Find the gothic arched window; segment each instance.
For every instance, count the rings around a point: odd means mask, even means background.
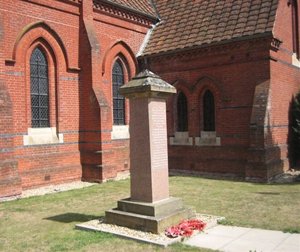
[[[215,106],[214,97],[211,91],[207,90],[208,91],[205,91],[203,98],[203,115],[204,127],[204,131],[215,131]]]
[[[122,64],[119,59],[114,63],[112,71],[112,76],[113,96],[113,121],[114,125],[125,125],[125,98],[119,93],[119,89],[123,84],[124,86],[124,74],[122,66]]]
[[[49,120],[49,88],[48,69],[48,65],[46,57],[42,50],[37,46],[32,53],[30,60],[30,82],[31,104],[31,115],[32,127],[35,128],[50,127]]]
[[[180,92],[177,99],[177,131],[179,132],[183,132],[188,131],[188,114],[187,103],[187,99],[183,92]]]

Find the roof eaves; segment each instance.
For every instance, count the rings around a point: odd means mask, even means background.
[[[204,44],[192,46],[189,47],[179,48],[172,50],[161,51],[157,53],[148,53],[142,54],[138,57],[141,58],[145,58],[152,57],[169,55],[180,52],[186,52],[192,50],[200,49],[209,47],[228,44],[234,42],[245,41],[253,39],[265,38],[269,37],[272,38],[274,37],[272,32],[271,31],[269,32],[262,33],[246,36],[238,37],[226,40]]]
[[[156,16],[146,13],[145,12],[134,9],[127,6],[122,5],[117,3],[112,2],[108,0],[102,0],[100,1],[109,5],[111,5],[124,10],[127,11],[140,15],[157,22],[158,18],[158,16]]]

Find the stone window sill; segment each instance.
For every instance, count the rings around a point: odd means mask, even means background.
[[[111,138],[112,140],[125,139],[129,139],[130,137],[129,130],[129,126],[127,125],[113,125],[112,131],[111,134]]]
[[[28,134],[23,136],[23,142],[24,146],[33,145],[52,144],[62,143],[64,142],[63,138],[63,134],[57,134],[57,131],[55,127],[49,128],[51,127],[47,128],[28,128]]]
[[[170,137],[169,140],[170,145],[185,145],[189,146],[193,145],[193,141],[192,137],[189,137],[188,132],[175,132],[175,133],[174,137]]]
[[[217,137],[215,131],[209,131],[211,132],[205,131],[201,131],[201,137],[196,137],[195,140],[195,145],[198,146],[221,146],[221,141],[220,137]]]

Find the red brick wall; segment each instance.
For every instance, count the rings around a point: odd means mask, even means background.
[[[49,1],[45,0],[11,1],[0,0],[0,112],[1,116],[0,127],[1,156],[0,161],[0,197],[17,194],[24,188],[81,179],[101,181],[115,177],[118,173],[129,169],[128,140],[111,140],[112,120],[112,104],[111,73],[113,64],[118,57],[123,61],[127,81],[137,72],[136,54],[152,21],[139,16],[138,18],[118,12],[93,8],[92,1]],[[152,57],[148,60],[150,69],[185,93],[188,98],[189,124],[189,136],[193,138],[200,136],[200,132],[203,128],[202,111],[200,104],[204,91],[209,89],[214,93],[216,104],[216,133],[221,139],[221,146],[206,147],[194,146],[169,146],[170,168],[198,172],[232,174],[243,177],[266,179],[288,168],[289,149],[288,140],[288,108],[292,97],[299,89],[299,68],[292,65],[291,10],[286,1],[280,1],[274,28],[274,36],[283,42],[278,49],[270,50],[271,40],[267,38],[234,43],[170,55]],[[58,132],[64,135],[64,143],[29,146],[24,146],[23,137],[31,126],[29,59],[32,51],[38,45],[44,49],[49,65],[50,109],[50,127],[56,127]],[[168,129],[169,136],[174,136],[176,117],[174,107],[176,103],[176,96],[169,99],[167,111]],[[126,113],[126,124],[130,114]],[[128,101],[125,110],[128,112]]]
[[[81,168],[78,147],[78,112],[78,71],[71,72],[69,68],[78,68],[78,50],[73,49],[78,47],[79,32],[78,28],[79,20],[79,7],[73,4],[52,1],[48,7],[49,1],[1,1],[1,16],[3,17],[4,37],[4,56],[2,61],[4,76],[12,104],[13,123],[8,132],[13,139],[14,157],[18,162],[18,171],[23,189],[51,183],[56,183],[81,179]],[[58,132],[64,134],[64,144],[58,144],[23,146],[23,136],[27,134],[27,129],[31,127],[30,75],[29,60],[33,49],[38,45],[43,47],[49,66],[49,88],[50,126],[57,128]],[[4,196],[1,189],[0,196]]]
[[[5,44],[4,40],[5,36],[4,23],[3,15],[0,15],[0,78],[0,133],[1,131],[0,140],[0,196],[3,197],[7,196],[20,194],[21,190],[21,180],[19,174],[18,167],[18,163],[14,156],[14,149],[13,136],[11,133],[13,126],[13,106],[11,97],[9,93],[5,78],[4,57],[5,50],[3,45]]]
[[[116,177],[121,172],[128,171],[130,163],[129,158],[129,139],[124,139],[113,140],[111,137],[111,132],[113,124],[112,109],[112,90],[111,86],[112,80],[112,68],[116,59],[120,58],[123,64],[125,77],[125,81],[127,81],[136,74],[137,66],[135,55],[136,55],[148,30],[149,25],[143,24],[138,24],[134,21],[121,19],[112,15],[105,15],[98,9],[94,9],[94,20],[92,21],[87,18],[82,20],[82,33],[80,50],[82,59],[82,77],[86,84],[81,91],[81,97],[80,128],[85,131],[80,135],[80,148],[82,153],[81,158],[83,165],[83,177],[87,180],[100,181]],[[126,116],[125,120],[127,125],[129,124],[129,106],[126,100]],[[85,10],[87,13],[91,12],[91,8],[87,5]]]
[[[270,39],[261,39],[253,41],[238,42],[221,46],[217,46],[190,52],[180,53],[168,56],[154,57],[148,59],[150,69],[167,81],[174,84],[178,90],[184,92],[188,100],[189,137],[195,138],[200,136],[200,132],[203,128],[202,96],[207,89],[211,90],[215,96],[216,116],[216,135],[221,138],[221,146],[177,146],[169,145],[169,168],[175,170],[186,170],[190,172],[231,175],[245,178],[245,169],[248,159],[248,152],[250,141],[250,123],[256,86],[268,80],[270,72],[269,68],[268,51]],[[168,101],[168,133],[169,137],[173,136],[176,129],[176,95]]]
[[[4,81],[0,77],[0,129],[2,133],[0,139],[1,150],[0,163],[0,188],[1,196],[7,196],[19,194],[21,191],[21,182],[18,169],[18,165],[17,161],[14,156],[13,139],[9,131],[9,129],[13,127],[12,109],[12,105],[11,100],[9,95]],[[1,37],[0,40],[1,43]]]
[[[127,80],[135,74],[136,70],[135,56],[142,42],[151,22],[141,18],[137,21],[119,17],[112,13],[105,13],[93,8],[92,1],[49,1],[45,0],[13,1],[0,0],[1,63],[0,64],[1,92],[6,92],[11,101],[5,101],[5,106],[1,106],[1,118],[5,114],[7,118],[5,124],[1,119],[0,127],[1,144],[0,175],[0,197],[20,193],[20,185],[25,188],[82,179],[102,181],[109,178],[115,178],[120,171],[129,171],[129,159],[128,140],[111,140],[112,121],[111,70],[113,62],[119,55],[126,63],[126,76]],[[43,48],[49,65],[49,87],[50,127],[57,127],[57,133],[63,134],[64,143],[24,146],[23,137],[31,126],[30,74],[29,61],[32,51],[38,45]],[[1,185],[6,181],[7,174],[13,172],[15,179],[12,188],[5,191]],[[8,169],[6,164],[9,158],[14,169]],[[5,188],[10,188],[6,183]]]
[[[214,173],[238,176],[257,181],[267,180],[273,176],[287,170],[291,167],[291,155],[289,118],[291,101],[294,94],[299,91],[300,86],[299,75],[299,67],[292,64],[293,47],[291,6],[289,6],[287,1],[279,1],[279,5],[273,32],[274,38],[257,39],[220,46],[209,47],[193,51],[179,52],[162,56],[150,56],[148,60],[150,69],[175,86],[178,91],[184,92],[188,99],[189,137],[199,137],[203,126],[201,99],[205,90],[210,89],[215,96],[216,110],[216,133],[221,139],[221,146],[207,147],[195,146],[194,141],[192,146],[177,146],[169,145],[169,160],[171,169],[200,173]],[[173,136],[176,129],[176,95],[168,101],[168,136]]]
[[[298,67],[292,64],[293,45],[292,40],[292,12],[291,7],[284,1],[280,1],[279,5],[280,11],[277,12],[276,22],[274,29],[274,36],[282,42],[278,51],[272,51],[271,55],[274,60],[271,61],[271,85],[270,89],[271,95],[270,123],[272,138],[269,144],[277,147],[279,156],[282,163],[281,167],[285,170],[294,165],[290,155],[292,151],[290,148],[291,143],[289,139],[291,133],[291,129],[289,129],[289,117],[290,113],[289,109],[294,95],[300,91],[300,65],[298,60]],[[278,173],[276,169],[269,172]]]

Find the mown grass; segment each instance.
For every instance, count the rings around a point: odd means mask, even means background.
[[[210,251],[203,249],[199,249],[177,244],[164,249],[154,246],[123,239],[107,234],[81,231],[74,228],[76,224],[103,216],[106,209],[114,208],[118,199],[129,197],[129,180],[115,182],[110,182],[76,190],[0,203],[0,251],[163,251]],[[171,195],[182,198],[186,204],[192,206],[197,212],[215,215],[226,216],[225,224],[287,231],[292,232],[300,232],[300,221],[299,217],[300,209],[300,184],[280,185],[269,185],[206,179],[194,177],[185,177],[175,176],[170,178],[170,189]]]

